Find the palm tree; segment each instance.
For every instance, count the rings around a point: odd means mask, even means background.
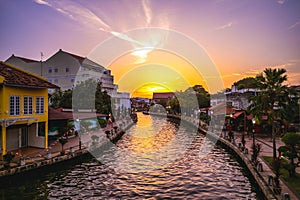
[[[260,91],[257,95],[250,98],[251,104],[248,108],[249,112],[255,117],[258,122],[261,122],[263,116],[267,116],[267,122],[272,128],[273,155],[273,159],[276,159],[276,141],[275,120],[280,119],[286,119],[285,110],[286,106],[289,101],[289,91],[286,85],[282,85],[287,79],[287,75],[285,75],[286,71],[285,69],[275,69],[267,68],[255,78],[257,87]]]

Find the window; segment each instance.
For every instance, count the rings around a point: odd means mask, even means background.
[[[48,79],[49,82],[52,83],[52,79]]]
[[[71,78],[71,83],[74,83],[75,82],[75,78]]]
[[[32,113],[32,97],[29,96],[25,96],[24,99],[24,114],[27,115],[31,115]]]
[[[36,113],[39,114],[43,114],[44,112],[44,97],[36,97]]]
[[[48,73],[52,73],[52,68],[50,68],[52,67],[48,68]]]
[[[58,68],[55,68],[54,71],[56,74],[58,72]]]
[[[20,115],[20,97],[18,96],[10,96],[10,114],[11,116],[15,116]]]
[[[66,72],[69,72],[70,71],[69,67],[66,67]]]
[[[54,79],[54,83],[58,84],[56,83],[58,83],[58,79]]]

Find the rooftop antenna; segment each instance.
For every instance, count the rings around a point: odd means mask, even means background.
[[[42,63],[43,61],[42,60],[44,55],[42,51],[40,53],[41,58],[40,63],[41,61],[41,76],[43,76],[42,71]]]

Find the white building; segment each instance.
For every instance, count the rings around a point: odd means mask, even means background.
[[[48,81],[57,85],[63,90],[72,89],[76,81],[85,80],[91,78],[98,80],[102,83],[102,89],[106,91],[111,97],[116,99],[120,98],[121,99],[114,101],[119,103],[118,107],[123,105],[126,108],[130,108],[130,99],[128,93],[121,93],[117,92],[118,86],[114,82],[114,78],[111,74],[111,71],[85,57],[80,56],[64,51],[61,49],[45,61],[38,61],[13,55],[6,60],[5,62],[9,63],[23,69],[44,77],[48,79]]]

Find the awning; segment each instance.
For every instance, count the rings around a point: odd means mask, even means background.
[[[243,114],[245,112],[243,112],[239,111],[241,112],[237,112],[233,114],[233,118],[236,118]]]
[[[0,122],[3,123],[3,122],[5,123],[5,127],[7,127],[14,124],[15,123],[19,121],[37,121],[37,118],[8,118],[6,119],[0,119]]]

